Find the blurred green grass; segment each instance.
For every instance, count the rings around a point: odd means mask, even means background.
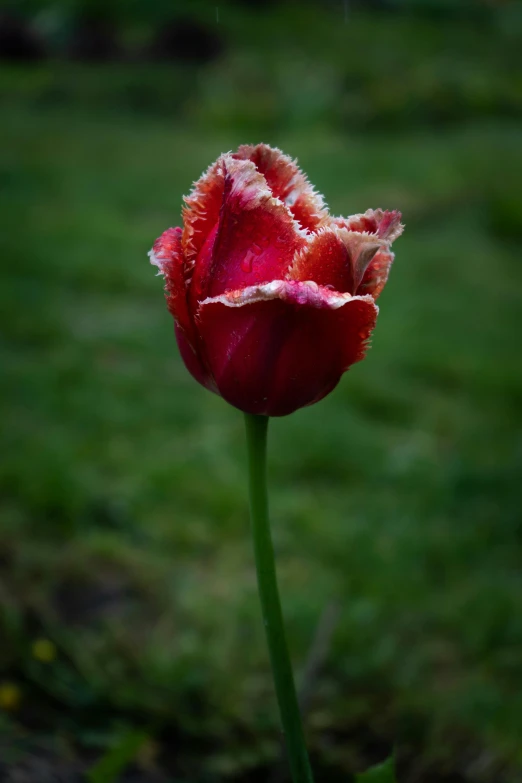
[[[176,736],[176,778],[206,781],[251,774],[276,762],[279,754],[276,713],[256,594],[248,528],[241,415],[193,383],[179,360],[161,287],[145,255],[156,235],[179,220],[181,194],[217,154],[247,141],[268,141],[297,157],[336,215],[377,207],[402,209],[406,224],[368,358],[349,372],[335,393],[317,406],[272,423],[270,467],[273,524],[288,627],[296,665],[303,666],[322,612],[331,603],[339,608],[339,619],[308,711],[307,726],[312,752],[325,780],[342,780],[373,757],[361,736],[363,726],[374,744],[396,738],[409,763],[407,780],[442,780],[457,769],[463,781],[522,780],[520,726],[522,719],[522,540],[520,506],[522,368],[519,359],[522,276],[519,263],[522,157],[519,125],[502,112],[435,126],[429,116],[420,123],[373,124],[368,134],[319,113],[314,121],[277,96],[272,120],[259,116],[245,86],[229,86],[230,59],[215,68],[193,73],[199,84],[194,110],[177,116],[104,101],[117,74],[157,89],[157,78],[182,90],[187,73],[168,66],[56,70],[74,89],[74,99],[53,100],[34,83],[47,83],[49,68],[3,70],[0,91],[7,97],[0,147],[2,282],[0,293],[2,385],[1,546],[2,670],[21,690],[21,709],[4,719],[4,736],[16,738],[19,724],[42,736],[52,727],[59,736],[96,750],[110,744],[122,724],[146,729],[161,744]],[[42,634],[56,642],[59,657],[50,663],[35,660],[30,645]],[[359,30],[362,44],[386,33],[362,17]],[[294,101],[312,109],[305,82]],[[217,98],[229,90],[233,103],[220,107]],[[248,118],[235,110],[244,95]],[[289,79],[283,56],[279,77]],[[507,49],[497,43],[499,62]]]

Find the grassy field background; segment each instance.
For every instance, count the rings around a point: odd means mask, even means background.
[[[126,772],[96,780],[195,782],[277,780],[280,752],[277,717],[256,592],[248,524],[242,417],[190,379],[177,354],[161,284],[145,256],[156,235],[178,222],[182,195],[217,154],[245,142],[266,141],[295,156],[336,215],[377,207],[402,209],[405,225],[369,355],[323,403],[271,423],[270,470],[272,513],[285,612],[295,665],[303,671],[317,635],[333,617],[318,673],[311,681],[306,727],[318,779],[335,783],[383,757],[397,743],[401,782],[522,782],[522,428],[521,304],[522,156],[513,16],[474,21],[357,12],[346,23],[340,12],[278,3],[262,13],[221,6],[220,24],[229,48],[217,63],[201,66],[145,63],[4,65],[0,71],[0,94],[4,100],[0,150],[2,280],[0,296],[2,433],[0,559],[0,767],[6,780],[75,781],[101,757],[132,761]]]

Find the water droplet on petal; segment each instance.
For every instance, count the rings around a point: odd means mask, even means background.
[[[252,272],[252,266],[255,255],[251,250],[248,250],[245,255],[241,262],[241,267],[242,271],[248,274]]]

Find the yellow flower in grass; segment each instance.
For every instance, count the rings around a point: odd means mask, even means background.
[[[56,647],[54,643],[48,639],[44,638],[40,638],[35,640],[32,646],[32,654],[35,659],[43,663],[50,663],[55,660],[57,653]]]
[[[20,705],[21,699],[21,690],[14,682],[5,681],[0,683],[0,709],[7,711],[16,711]]]

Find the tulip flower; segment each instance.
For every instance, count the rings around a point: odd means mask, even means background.
[[[282,615],[269,522],[266,477],[266,448],[268,417],[282,416],[319,401],[335,388],[346,369],[364,357],[378,314],[376,301],[385,284],[394,257],[390,245],[401,233],[400,212],[377,209],[346,218],[330,216],[320,195],[316,193],[296,164],[280,151],[263,144],[240,147],[237,152],[221,155],[195,184],[183,210],[183,228],[168,228],[155,242],[149,258],[164,276],[168,307],[174,318],[176,337],[184,364],[197,381],[245,413],[248,454],[250,501],[258,585],[270,655],[293,783],[312,783],[312,774],[306,749]]]
[[[364,357],[378,312],[375,301],[384,287],[393,258],[390,245],[401,232],[400,213],[374,210],[347,218],[330,218],[323,201],[291,159],[266,145],[241,146],[237,153],[222,155],[197,181],[183,211],[183,228],[170,228],[157,239],[149,256],[165,277],[168,305],[174,319],[179,350],[188,369],[200,383],[246,413],[279,417],[318,401],[334,389],[345,370]]]

